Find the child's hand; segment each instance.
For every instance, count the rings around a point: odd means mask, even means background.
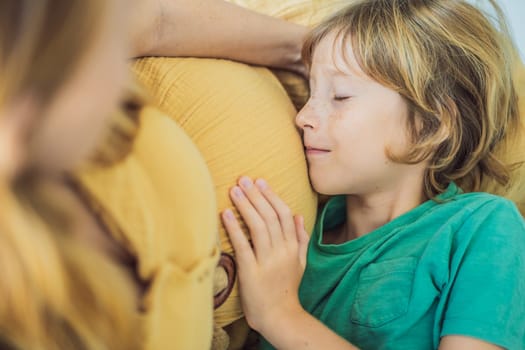
[[[238,269],[242,303],[248,324],[253,328],[260,331],[278,317],[302,309],[298,297],[298,287],[305,269],[306,253],[309,238],[304,228],[304,219],[298,216],[294,217],[289,208],[269,187],[264,180],[259,179],[254,183],[248,177],[242,177],[239,182],[240,186],[235,186],[229,194],[249,229],[253,245],[253,249],[230,209],[226,210],[222,213],[222,218],[235,250]]]

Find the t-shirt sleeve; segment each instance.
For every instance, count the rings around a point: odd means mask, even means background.
[[[472,337],[512,350],[525,349],[525,222],[512,202],[497,198],[476,209],[468,220],[458,229],[453,252],[450,258],[449,292],[442,327],[441,337],[449,335],[460,335]]]

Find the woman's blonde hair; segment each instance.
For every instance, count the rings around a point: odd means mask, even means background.
[[[53,189],[39,173],[24,173],[14,179],[0,178],[0,273],[2,280],[0,287],[0,347],[16,349],[137,349],[142,345],[135,295],[122,273],[108,258],[84,246],[75,238],[66,210]],[[110,0],[1,0],[0,5],[0,112],[20,98],[30,94],[40,109],[45,109],[75,70],[89,48],[101,33],[100,28]],[[36,120],[29,128],[28,138],[37,133],[40,120]]]
[[[3,182],[0,186],[0,203],[2,207],[0,214],[0,273],[2,277],[0,288],[0,348],[25,349],[71,349],[88,350],[97,349],[116,350],[140,349],[142,344],[137,301],[129,283],[119,269],[102,254],[87,248],[68,229],[68,222],[64,221],[64,229],[52,227],[41,213],[35,212],[28,203],[21,202]],[[52,190],[40,184],[40,191]]]
[[[343,43],[341,55],[346,58],[348,46],[343,44],[351,40],[353,52],[361,68],[367,75],[381,84],[395,90],[407,100],[410,111],[407,128],[410,136],[411,146],[406,154],[394,155],[387,150],[388,156],[394,161],[412,164],[427,160],[430,164],[425,175],[424,189],[429,199],[444,191],[451,181],[457,181],[465,191],[477,191],[487,176],[504,185],[509,181],[510,167],[496,158],[495,152],[501,140],[519,127],[519,116],[516,93],[512,78],[512,71],[517,54],[511,42],[501,9],[491,0],[496,16],[491,17],[472,5],[463,0],[367,0],[355,1],[314,29],[304,44],[303,56],[307,65],[311,64],[313,53],[319,42],[329,34],[336,33],[336,39]]]

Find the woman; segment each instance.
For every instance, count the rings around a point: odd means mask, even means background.
[[[0,342],[3,349],[140,349],[142,338],[137,303],[138,290],[131,269],[121,261],[121,251],[71,193],[63,174],[86,160],[100,140],[103,130],[107,128],[108,118],[121,98],[123,87],[127,80],[124,59],[128,54],[126,39],[126,7],[121,0],[108,1],[52,0],[44,2],[29,0],[5,0],[0,5],[0,129],[2,133],[0,195],[2,209],[0,220],[0,272],[2,276],[0,295],[3,301],[0,310]]]

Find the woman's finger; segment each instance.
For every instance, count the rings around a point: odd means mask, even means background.
[[[280,219],[278,215],[272,206],[265,197],[255,185],[251,179],[245,176],[240,178],[239,183],[244,193],[264,221],[270,235],[271,243],[273,247],[278,247],[282,246],[283,236]]]
[[[293,217],[293,214],[288,206],[285,202],[281,200],[279,196],[273,192],[265,180],[261,179],[257,179],[255,183],[263,195],[274,209],[278,216],[281,224],[284,239],[290,242],[297,242],[297,237],[295,229],[295,225]]]
[[[254,254],[251,246],[247,238],[241,228],[231,209],[226,209],[221,215],[224,226],[230,238],[233,247],[235,252],[236,258],[238,265],[245,267],[250,266],[256,262]]]
[[[271,249],[271,243],[269,234],[265,222],[245,195],[240,187],[234,186],[230,192],[231,198],[236,207],[247,226],[250,232],[255,252],[256,258],[267,254]]]

